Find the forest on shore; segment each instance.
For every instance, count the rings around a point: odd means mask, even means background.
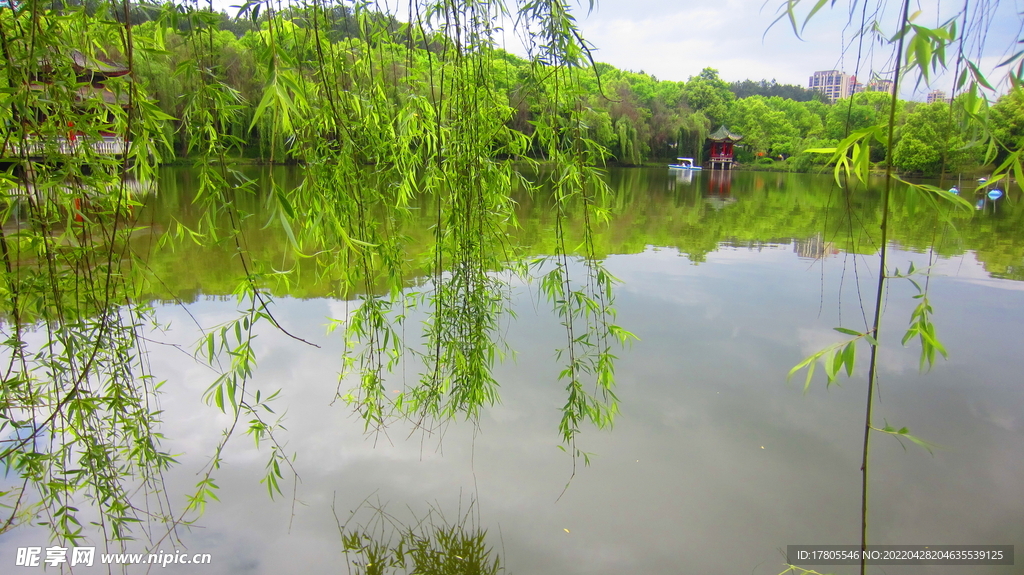
[[[165,7],[138,5],[131,14],[135,39],[152,47],[135,54],[135,77],[169,117],[164,130],[178,159],[189,158],[187,96],[197,76],[180,72],[182,67],[195,66],[197,46],[186,41],[186,27],[203,26],[216,30],[202,46],[203,74],[231,88],[236,96],[233,117],[225,119],[225,135],[233,138],[232,156],[272,162],[303,161],[288,139],[274,134],[282,118],[259,112],[271,105],[300,112],[295,94],[303,92],[305,79],[313,80],[326,45],[354,68],[359,59],[369,59],[371,68],[384,74],[389,98],[397,108],[430,89],[430,53],[437,55],[447,48],[443,37],[371,10],[335,5],[317,28],[311,10],[297,7],[233,17],[223,12],[205,11],[202,19],[156,18]],[[884,122],[889,116],[890,96],[885,92],[862,92],[831,105],[817,92],[768,80],[727,82],[711,67],[685,81],[660,80],[649,74],[618,69],[608,64],[596,62],[578,76],[583,95],[582,107],[588,138],[608,152],[602,161],[631,167],[681,156],[706,160],[706,136],[722,125],[745,137],[736,152],[739,163],[791,171],[807,171],[824,167],[829,157],[804,152],[834,146],[848,133]],[[891,164],[902,173],[930,175],[983,169],[986,151],[964,127],[967,118],[947,102],[926,103],[898,100],[894,151],[879,145],[871,150],[871,162]],[[496,47],[489,61],[494,82],[489,88],[514,111],[507,122],[518,132],[533,137],[536,118],[551,88],[537,83],[530,67],[546,65],[541,59],[528,60]],[[1024,132],[1024,97],[1017,88],[990,107],[992,129],[1002,141],[1016,141]],[[111,46],[107,58],[123,61],[124,56]],[[334,70],[344,86],[349,71]],[[545,157],[537,144],[532,147],[533,157]],[[367,29],[376,32],[367,40]]]

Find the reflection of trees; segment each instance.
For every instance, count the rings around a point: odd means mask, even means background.
[[[405,523],[379,503],[373,505],[365,501],[350,516],[344,525],[338,520],[338,527],[349,572],[358,575],[409,574],[426,575],[495,575],[503,570],[501,559],[487,543],[487,531],[476,524],[476,504],[471,502],[467,509],[459,509],[453,522],[434,506],[422,517],[413,516]]]
[[[833,249],[857,253],[872,253],[877,245],[879,195],[874,188],[847,196],[826,176],[780,173],[727,172],[730,204],[708,202],[708,190],[723,190],[723,182],[711,181],[716,175],[706,171],[692,174],[692,185],[679,185],[677,175],[666,170],[631,169],[610,171],[608,176],[613,192],[611,222],[593,238],[598,255],[640,253],[648,246],[673,247],[697,263],[723,244],[736,245],[787,244],[794,239],[819,238]],[[951,224],[941,222],[929,208],[910,196],[896,199],[891,218],[894,239],[904,250],[921,251],[934,245],[938,254],[949,257],[973,251],[992,276],[1024,280],[1024,211],[1017,203],[1004,200],[996,213],[975,214],[972,219],[957,215]],[[186,243],[158,250],[152,237],[139,236],[133,241],[141,253],[152,251],[148,264],[163,284],[148,286],[157,299],[177,297],[188,300],[200,294],[229,295],[238,283],[237,271],[224,263],[234,256],[231,246],[204,247]],[[303,298],[338,296],[336,279],[319,273],[314,258],[294,260],[283,230],[264,226],[268,220],[258,197],[239,197],[253,216],[243,224],[250,250],[260,253],[262,260],[276,262],[277,269],[297,268],[298,274],[289,283],[267,285],[277,294]],[[519,227],[510,232],[512,239],[532,255],[549,255],[555,250],[554,218],[550,199],[542,194],[516,196]],[[191,172],[169,169],[161,183],[160,192],[141,221],[161,231],[172,216],[186,223],[193,217]],[[410,279],[418,276],[433,239],[429,229],[436,218],[437,203],[424,201],[404,226],[405,250]],[[582,236],[582,223],[570,209],[565,227],[576,243]],[[278,181],[297,178],[300,173],[279,168]]]

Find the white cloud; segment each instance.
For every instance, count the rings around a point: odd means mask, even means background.
[[[596,58],[621,68],[651,73],[663,80],[683,81],[706,67],[717,68],[726,81],[767,79],[804,86],[813,71],[837,68],[853,74],[856,70],[857,47],[853,30],[859,26],[859,12],[853,15],[853,24],[849,25],[850,15],[844,7],[827,8],[815,15],[798,40],[787,18],[769,28],[782,1],[735,0],[713,4],[695,1],[642,0],[634,2],[603,2],[589,16],[584,12],[578,17],[583,35],[597,47]],[[985,56],[980,61],[987,72],[1008,55],[1020,32],[1020,20],[1012,6],[1001,5],[985,37]],[[864,42],[859,76],[866,78],[872,69],[879,70],[891,65],[891,48],[877,48],[877,43]],[[934,26],[952,15],[946,6],[938,13],[935,2],[921,2],[914,8],[922,10],[915,22],[927,26]],[[895,31],[896,8],[888,5],[879,18],[885,31]],[[908,82],[902,96],[922,99],[930,88],[923,86],[914,91],[914,82]],[[950,91],[951,73],[933,82],[933,86]]]

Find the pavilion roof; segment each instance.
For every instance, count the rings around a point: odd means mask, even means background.
[[[71,58],[75,68],[79,71],[88,71],[101,74],[110,77],[122,76],[129,73],[130,69],[126,66],[111,62],[89,57],[77,50],[71,50]]]
[[[107,88],[88,85],[79,87],[77,91],[77,100],[81,102],[98,99],[107,104],[126,106],[129,104],[129,96],[125,93],[116,93]]]
[[[72,66],[76,74],[90,73],[95,76],[112,77],[123,76],[130,73],[130,69],[126,66],[103,59],[90,57],[78,50],[72,49],[69,56]],[[53,73],[53,58],[64,59],[54,49],[50,49],[48,54],[44,55],[38,60],[40,71],[43,76]]]
[[[714,132],[708,136],[708,139],[715,141],[726,141],[737,142],[743,139],[743,136],[732,132],[723,124]]]

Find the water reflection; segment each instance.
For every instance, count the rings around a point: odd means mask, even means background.
[[[87,175],[71,179],[67,179],[59,183],[49,182],[44,186],[37,186],[32,179],[26,179],[27,183],[5,190],[5,197],[10,204],[10,214],[4,221],[4,232],[17,230],[25,226],[30,213],[28,204],[30,200],[39,205],[50,202],[65,208],[65,214],[70,215],[75,222],[83,222],[84,218],[109,213],[111,204],[119,202],[126,204],[133,202],[124,200],[146,201],[146,197],[157,192],[158,182],[152,179],[139,179],[132,172],[123,177],[116,177],[112,180],[108,176],[91,177]],[[132,208],[129,207],[130,217]]]
[[[831,248],[848,253],[870,254],[877,252],[880,195],[878,184],[853,191],[848,199],[828,175],[673,170],[661,169],[609,169],[609,183],[613,191],[611,219],[593,238],[599,256],[642,253],[648,246],[673,248],[693,262],[701,262],[721,245],[787,244],[822,234],[835,244]],[[145,257],[163,282],[148,285],[151,297],[161,301],[193,301],[202,294],[230,295],[237,284],[237,271],[223,263],[237,257],[229,244],[202,249],[188,241],[161,247],[156,241],[173,218],[189,227],[200,215],[191,200],[197,183],[193,170],[167,168],[162,174],[159,191],[139,217],[139,225],[152,230],[153,236],[135,238],[136,252]],[[951,257],[973,252],[993,277],[1024,280],[1024,202],[1003,199],[995,212],[991,206],[972,217],[954,216],[955,227],[943,227],[929,205],[897,192],[890,224],[892,239],[910,251],[934,248],[939,256]],[[256,194],[239,196],[235,201],[238,210],[252,215],[241,224],[248,248],[274,264],[275,270],[294,270],[285,282],[275,274],[268,274],[266,287],[276,295],[299,297],[339,297],[338,279],[321,273],[315,258],[296,258],[265,197]],[[554,228],[551,200],[543,194],[521,193],[516,196],[518,227],[510,231],[510,240],[527,255],[551,254]],[[418,265],[430,251],[437,206],[424,200],[403,223],[409,285],[424,271]],[[286,187],[298,184],[301,173],[295,169],[275,168],[274,179]],[[260,182],[268,181],[269,171],[252,168],[246,174]],[[568,224],[569,243],[582,241],[579,225]]]
[[[992,190],[985,193],[980,191],[980,194],[975,205],[976,210],[985,212],[989,212],[994,215],[998,210],[997,206],[1001,204],[1000,200],[1003,198],[1003,192],[1000,190]]]
[[[838,255],[840,251],[832,241],[825,241],[823,234],[819,233],[811,237],[806,239],[794,241],[794,251],[799,257],[818,260],[830,256]]]
[[[669,179],[669,189],[674,190],[678,186],[687,186],[692,184],[694,180],[695,171],[691,170],[672,170],[671,173],[676,177],[673,179]]]
[[[286,441],[299,455],[298,506],[269,501],[260,482],[265,458],[240,441],[218,478],[221,496],[185,541],[191,550],[212,553],[219,562],[203,572],[218,575],[340,571],[345,554],[331,507],[334,501],[343,525],[368,492],[394,502],[431,501],[448,515],[434,525],[459,525],[461,494],[474,492],[488,528],[485,544],[509,571],[542,575],[705,573],[776,575],[784,560],[776,550],[790,544],[856,543],[859,535],[859,462],[864,388],[855,379],[828,390],[816,384],[809,393],[785,384],[786,372],[805,355],[843,337],[832,330],[838,315],[857,316],[857,303],[848,296],[836,304],[841,265],[810,268],[789,243],[752,249],[720,246],[699,266],[669,248],[608,257],[609,270],[625,282],[619,289],[620,321],[642,337],[617,367],[621,413],[611,433],[583,433],[584,449],[595,454],[590,468],[581,469],[562,499],[557,499],[573,468],[557,444],[558,407],[564,401],[551,351],[558,343],[558,321],[537,310],[529,286],[515,285],[515,321],[508,325],[507,340],[519,359],[498,365],[502,403],[486,411],[478,425],[454,423],[439,436],[396,425],[384,436],[364,437],[362,425],[340,405],[331,406],[341,341],[321,334],[325,316],[340,317],[345,303],[326,299],[279,299],[278,312],[291,328],[324,347],[311,349],[271,330],[259,333],[257,355],[263,358],[254,384],[279,386],[288,409]],[[981,542],[1024,544],[1020,479],[1024,474],[1024,393],[1016,334],[1024,320],[1024,291],[1020,283],[992,279],[970,255],[937,262],[931,286],[936,325],[952,357],[925,376],[917,372],[917,350],[900,346],[898,329],[888,332],[881,366],[883,397],[878,416],[941,446],[934,455],[878,440],[874,466],[872,535],[878,543]],[[187,490],[224,422],[214,408],[196,407],[210,376],[175,350],[162,346],[154,350],[154,370],[166,375],[174,392],[163,399],[167,432],[184,465],[172,475],[172,494]],[[401,527],[381,534],[373,508],[363,508],[347,528],[374,537],[375,557],[390,556],[403,537]],[[897,325],[916,305],[910,285],[892,283],[887,311]],[[205,297],[187,309],[205,326],[231,313],[232,303]],[[190,342],[188,313],[169,306],[159,312],[176,327],[177,341]],[[944,575],[945,567],[884,568],[887,575]],[[896,250],[892,261],[925,267],[928,255]],[[386,510],[408,526],[411,513],[392,503]],[[375,564],[349,540],[351,562]],[[470,515],[466,537],[472,542],[482,522]],[[1013,566],[973,571],[989,575],[1015,574]],[[415,366],[404,366],[394,375],[395,390]],[[32,544],[31,533],[10,542]],[[415,326],[424,316],[412,314],[407,321]],[[435,537],[427,549],[442,549]]]
[[[711,174],[698,174],[686,186],[662,170],[615,170],[609,174],[618,204],[611,225],[597,238],[610,272],[619,278],[619,322],[642,337],[617,367],[621,412],[611,433],[584,432],[584,449],[596,455],[559,500],[573,465],[557,447],[558,407],[565,401],[552,355],[560,336],[558,320],[539,310],[532,286],[513,284],[515,320],[507,326],[507,339],[517,358],[497,366],[502,402],[484,413],[478,426],[458,422],[433,435],[395,425],[384,435],[367,438],[361,425],[334,398],[342,339],[324,334],[326,319],[349,313],[328,282],[310,273],[279,289],[275,309],[287,329],[323,346],[313,349],[268,328],[254,341],[260,364],[251,386],[282,390],[287,446],[298,454],[297,504],[268,500],[262,478],[266,457],[242,439],[233,444],[217,477],[220,498],[182,539],[191,551],[214,555],[206,575],[339,572],[346,555],[353,573],[404,572],[430,567],[449,574],[463,564],[488,573],[503,569],[532,575],[706,573],[776,575],[784,560],[777,550],[791,544],[856,543],[859,536],[859,461],[864,389],[855,378],[832,388],[785,386],[786,372],[803,357],[843,337],[831,328],[860,314],[854,295],[838,296],[843,280],[870,290],[871,277],[855,278],[833,259],[811,269],[806,259],[873,252],[871,231],[834,234],[846,210],[827,176],[730,173],[728,197],[737,200],[716,210],[707,203]],[[901,247],[890,255],[899,267],[933,265],[931,296],[936,326],[951,358],[920,375],[916,349],[901,347],[898,327],[917,305],[909,285],[892,282],[886,310],[895,327],[883,335],[881,418],[942,447],[933,454],[878,440],[873,465],[871,534],[877,543],[1023,543],[1024,399],[1019,330],[1024,321],[1024,282],[1024,271],[1021,203],[1015,200],[958,223],[956,233],[925,219],[926,210],[898,197],[892,225]],[[168,500],[180,504],[229,421],[199,400],[214,376],[185,352],[207,326],[214,326],[235,314],[235,302],[224,297],[238,280],[229,251],[198,251],[184,244],[177,253],[152,248],[150,264],[167,285],[152,287],[158,297],[187,294],[188,306],[156,305],[168,332],[150,332],[152,371],[168,381],[160,400],[170,449],[182,464],[168,472]],[[515,240],[529,254],[549,250],[551,218],[544,196],[522,197]],[[192,217],[187,171],[178,171],[152,200],[147,221]],[[251,248],[273,257],[287,258],[282,235],[256,216],[245,224]],[[25,528],[0,538],[0,571],[13,564],[17,546],[47,545],[45,530]],[[854,196],[858,226],[876,226],[877,194],[871,189]],[[424,515],[360,501],[374,491],[384,500],[437,503]],[[486,512],[488,532],[458,504],[470,490]],[[884,568],[887,575],[945,575],[943,567]],[[423,247],[420,216],[409,222],[410,259]],[[389,381],[397,391],[419,366],[403,363]],[[244,208],[260,215],[260,197],[241,197]],[[1020,570],[999,566],[971,572],[1010,575]],[[335,503],[347,540],[341,540],[331,503]],[[417,326],[425,317],[411,313],[407,325]],[[870,270],[877,259],[857,256]],[[173,564],[169,573],[195,573]]]
[[[707,193],[707,198],[719,198],[724,201],[729,200],[736,201],[731,196],[732,178],[733,172],[730,170],[712,170],[709,175]]]
[[[439,508],[431,507],[425,515],[416,516],[407,510],[390,510],[378,499],[375,503],[365,500],[350,515],[344,525],[338,520],[338,528],[349,573],[358,575],[412,574],[419,575],[495,575],[504,571],[500,557],[489,540],[487,531],[478,526],[477,509],[474,501],[466,508],[457,508],[452,515],[447,515]]]

